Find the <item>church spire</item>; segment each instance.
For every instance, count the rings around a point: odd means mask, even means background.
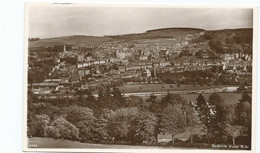
[[[66,50],[66,45],[64,45],[64,53]]]

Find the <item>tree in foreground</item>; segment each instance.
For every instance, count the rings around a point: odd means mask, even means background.
[[[247,103],[251,104],[252,100],[251,96],[247,93],[249,92],[243,92],[241,98],[240,100],[239,98],[239,102],[249,102]]]
[[[108,127],[109,131],[108,131],[110,136],[114,138],[114,140],[119,141],[123,140],[127,141],[130,139],[129,136],[129,132],[132,125],[130,124],[134,121],[132,120],[135,120],[139,113],[139,111],[137,108],[133,107],[128,107],[130,108],[122,108],[115,110],[114,114],[111,118],[111,120]]]
[[[75,126],[62,117],[61,117],[57,119],[50,124],[47,129],[48,136],[51,137],[58,139],[63,139],[78,140],[79,138],[79,129]]]
[[[40,114],[42,115],[35,115],[32,121],[33,123],[31,127],[29,125],[30,131],[29,129],[30,133],[31,134],[33,135],[31,136],[35,136],[46,137],[47,135],[46,130],[49,123],[50,123],[50,119],[48,115],[44,114]]]
[[[161,111],[161,105],[159,100],[157,100],[157,97],[152,94],[153,95],[149,95],[151,96],[146,100],[146,102],[149,108],[148,109],[148,110],[158,116]]]
[[[223,98],[217,93],[213,93],[209,96],[208,103],[208,104],[204,102],[204,98],[202,98],[202,95],[199,95],[198,99],[197,97],[197,102],[200,101],[201,101],[200,105],[198,105],[198,109],[197,109],[199,113],[200,121],[205,125],[206,129],[207,137],[208,141],[221,142],[222,137],[224,134],[224,126],[226,123],[226,111]]]
[[[215,115],[214,113],[216,123],[221,123],[219,122],[225,121],[226,117],[225,106],[224,100],[220,95],[219,93],[213,93],[211,94],[210,95],[208,101],[209,105],[211,105],[215,107],[215,111],[214,109]]]
[[[181,111],[181,110],[174,106],[170,105],[169,106],[164,108],[160,116],[159,125],[159,132],[164,134],[169,133],[173,136],[182,132],[185,130],[185,120],[183,115]]]
[[[137,142],[135,143],[151,142],[156,141],[156,128],[157,120],[156,116],[153,113],[146,111],[145,112],[141,112],[139,113],[137,118],[132,123],[132,130],[133,136],[132,141]]]
[[[248,135],[247,136],[247,142],[243,142],[246,143],[250,142],[249,144],[251,144],[251,138],[252,132],[251,133],[252,123],[252,116],[251,118],[252,113],[251,96],[250,97],[247,93],[243,93],[240,100],[235,109],[236,119],[235,125],[236,124],[243,127],[244,129],[244,134]]]
[[[236,145],[235,140],[237,137],[241,135],[241,131],[242,127],[241,126],[233,125],[228,124],[225,128],[225,130],[228,136],[232,137],[232,141],[233,145]]]
[[[206,101],[203,95],[201,94],[200,93],[196,100],[196,105],[197,103],[198,108],[201,108],[206,105]]]
[[[178,94],[173,94],[169,93],[164,97],[162,98],[161,103],[161,104],[163,108],[168,106],[169,104],[172,105],[176,106],[179,105],[181,106],[182,104],[185,100],[183,97]]]
[[[95,121],[94,126],[91,131],[92,135],[92,140],[95,142],[107,141],[111,138],[110,137],[108,134],[108,120],[102,116],[98,118]]]
[[[91,132],[91,131],[94,127],[94,124],[96,120],[95,116],[93,114],[92,110],[86,107],[82,107],[72,106],[74,107],[69,107],[64,111],[68,112],[66,114],[66,119],[71,123],[76,126],[79,130],[79,137],[80,137],[82,141],[86,141],[91,140],[93,136]]]

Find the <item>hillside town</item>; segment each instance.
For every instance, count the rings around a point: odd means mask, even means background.
[[[46,96],[53,94],[69,93],[81,89],[87,89],[98,90],[95,88],[102,85],[109,86],[144,84],[161,84],[168,83],[172,84],[213,85],[234,85],[238,86],[242,84],[247,86],[251,86],[252,76],[252,55],[240,52],[232,53],[218,54],[213,51],[208,44],[208,41],[200,42],[194,42],[193,40],[198,38],[205,34],[205,31],[193,34],[187,34],[184,38],[183,36],[172,38],[137,40],[126,42],[121,41],[105,42],[98,44],[66,44],[58,46],[45,46],[45,48],[56,48],[56,50],[43,52],[29,51],[29,73],[42,67],[42,63],[50,62],[47,66],[48,74],[40,80],[37,78],[30,79],[33,75],[29,77],[28,87],[32,89],[33,93]],[[189,76],[188,73],[192,74],[198,72],[206,75]]]

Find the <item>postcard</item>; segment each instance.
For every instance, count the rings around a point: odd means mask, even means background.
[[[256,42],[257,38],[256,15],[257,7],[211,6],[185,6],[163,5],[89,4],[25,3],[25,52],[24,75],[24,118],[23,141],[24,151],[85,152],[159,152],[196,152],[255,152],[256,82]]]

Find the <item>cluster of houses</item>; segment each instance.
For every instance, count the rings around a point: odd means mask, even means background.
[[[140,80],[140,83],[149,82],[146,78],[153,78],[157,81],[151,83],[158,83],[161,81],[157,79],[157,73],[178,73],[188,71],[194,71],[211,69],[214,66],[222,66],[222,70],[229,73],[246,74],[251,73],[250,68],[252,61],[252,56],[245,54],[225,54],[221,56],[221,60],[216,61],[208,60],[209,56],[205,50],[209,50],[207,42],[200,42],[196,44],[191,42],[192,38],[200,36],[200,34],[195,36],[193,35],[187,36],[184,41],[183,38],[170,38],[161,42],[158,40],[149,40],[137,42],[132,44],[130,43],[104,43],[97,45],[73,45],[69,51],[64,44],[63,52],[59,53],[58,57],[54,57],[57,65],[53,67],[52,71],[49,75],[52,81],[45,80],[44,82],[32,85],[36,94],[48,94],[52,91],[58,91],[61,83],[64,86],[78,85],[86,87],[86,83],[90,85],[103,81],[105,77],[108,82],[112,80],[133,80],[132,78],[138,78],[134,80]],[[192,57],[201,50],[203,50],[202,59],[192,60],[187,59],[181,60],[174,60],[180,56],[184,48],[192,52]],[[63,61],[61,63],[60,58],[76,57],[77,61],[76,65],[72,65]],[[31,58],[38,56],[35,54],[31,54]],[[85,48],[92,51],[81,51]]]

